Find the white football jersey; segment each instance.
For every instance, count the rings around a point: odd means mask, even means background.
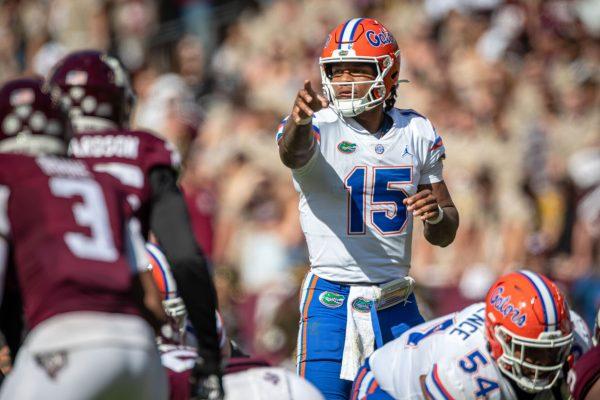
[[[445,151],[442,141],[426,118],[412,110],[391,109],[388,113],[394,123],[380,140],[351,118],[341,119],[330,107],[316,113],[313,119],[313,130],[317,139],[316,150],[312,158],[305,166],[292,171],[295,187],[300,196],[299,208],[302,228],[306,238],[312,271],[322,278],[340,282],[365,283],[379,283],[406,276],[410,267],[413,218],[402,202],[406,197],[416,194],[418,185],[442,182],[442,160]],[[276,139],[281,138],[285,123],[281,123]]]
[[[420,376],[425,376],[424,386],[432,399],[498,399],[517,400],[517,395],[507,378],[499,370],[488,351],[485,336],[485,303],[476,303],[456,313],[444,316],[410,329],[396,339],[373,353],[369,360],[371,370],[380,387],[396,399],[425,399],[420,381]],[[575,340],[574,346],[580,346],[585,351],[589,350],[591,343],[580,330],[588,328],[574,324]],[[536,400],[553,399],[551,391],[537,393]]]

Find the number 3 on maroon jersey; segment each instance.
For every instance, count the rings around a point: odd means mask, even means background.
[[[89,228],[91,232],[91,237],[78,232],[67,232],[64,236],[64,241],[71,252],[79,258],[108,262],[115,262],[118,258],[119,254],[115,246],[112,232],[108,223],[109,217],[102,190],[99,184],[91,179],[72,179],[61,177],[52,177],[49,181],[50,190],[56,197],[69,198],[79,195],[84,201],[73,204],[72,210],[76,223],[83,227]]]

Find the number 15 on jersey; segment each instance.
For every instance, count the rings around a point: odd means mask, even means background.
[[[381,235],[387,236],[401,233],[406,225],[408,215],[407,214],[406,206],[401,202],[410,195],[400,186],[412,183],[412,166],[392,167],[379,167],[357,166],[345,177],[344,184],[348,194],[347,211],[348,218],[347,225],[347,231],[349,235],[361,235],[366,233],[366,225],[368,224],[378,231]]]

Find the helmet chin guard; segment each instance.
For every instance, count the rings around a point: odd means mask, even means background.
[[[573,339],[573,333],[564,336],[561,332],[542,332],[537,340],[533,340],[513,334],[503,326],[497,326],[495,330],[495,337],[502,347],[503,353],[497,360],[497,365],[504,374],[510,378],[523,390],[530,393],[534,393],[549,389],[556,383],[570,350]],[[542,351],[553,355],[553,362],[548,365],[541,365],[526,360],[533,352],[538,353]]]

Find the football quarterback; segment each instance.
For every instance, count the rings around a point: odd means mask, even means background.
[[[282,121],[276,135],[281,160],[292,172],[294,185],[299,194],[300,219],[308,246],[311,269],[304,282],[301,299],[301,317],[298,339],[298,372],[321,390],[327,398],[347,399],[357,370],[374,349],[393,339],[402,331],[423,321],[412,293],[414,280],[408,276],[410,266],[413,217],[423,222],[425,238],[434,245],[447,246],[453,241],[458,225],[458,214],[443,179],[442,166],[445,150],[442,140],[427,118],[412,110],[394,108],[400,69],[400,50],[392,34],[378,21],[368,18],[354,18],[339,25],[328,36],[319,59],[323,91],[315,91],[308,80],[297,94],[290,116]]]

